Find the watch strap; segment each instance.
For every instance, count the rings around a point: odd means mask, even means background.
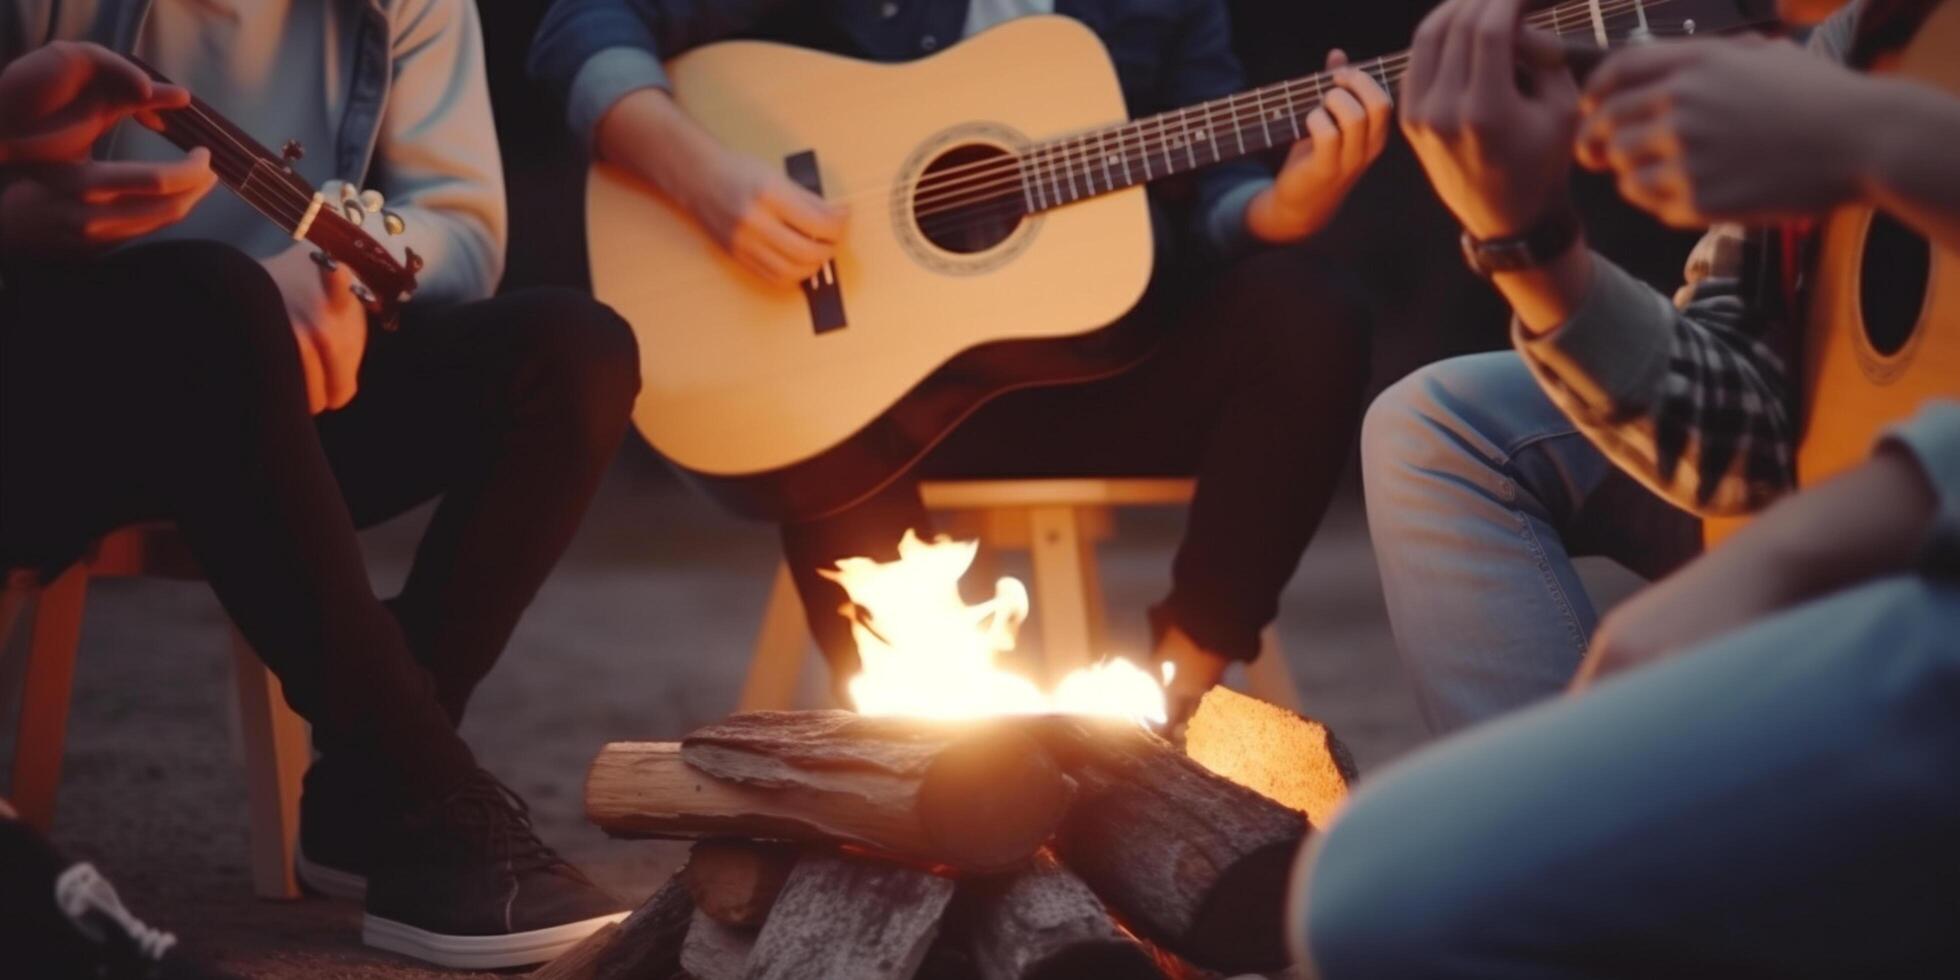
[[[1461,234],[1460,243],[1466,262],[1474,272],[1486,278],[1498,272],[1518,271],[1540,267],[1561,255],[1579,239],[1581,226],[1575,211],[1567,205],[1552,210],[1522,234],[1490,239],[1478,239],[1466,230]]]

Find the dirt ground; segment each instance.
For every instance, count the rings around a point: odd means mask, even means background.
[[[733,520],[681,487],[636,449],[616,466],[571,552],[524,621],[506,656],[478,694],[462,727],[483,761],[529,800],[544,838],[623,897],[640,900],[670,874],[683,854],[680,845],[611,841],[582,821],[580,796],[585,767],[603,741],[630,738],[673,738],[732,709],[776,557],[774,530]],[[135,911],[241,975],[270,978],[398,978],[455,976],[359,945],[359,907],[319,897],[284,904],[254,900],[249,883],[244,790],[237,761],[223,613],[199,583],[103,582],[90,591],[55,834],[59,843],[108,872]],[[1425,734],[1388,633],[1357,491],[1344,491],[1285,596],[1280,636],[1307,708],[1350,742],[1365,775],[1422,742]],[[1180,518],[1176,510],[1122,514],[1117,537],[1100,554],[1117,645],[1134,651],[1144,647],[1143,607],[1163,591]],[[425,514],[417,513],[366,535],[378,589],[386,593],[399,582]],[[0,759],[12,757],[19,657],[10,655],[0,677]],[[1606,591],[1624,591],[1626,577],[1609,569],[1595,577]],[[818,671],[813,659],[804,684],[814,696]],[[1026,575],[1012,558],[1005,569]]]

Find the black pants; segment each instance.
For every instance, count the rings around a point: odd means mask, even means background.
[[[351,758],[410,789],[440,787],[474,761],[454,731],[473,688],[494,663],[520,616],[569,540],[623,432],[638,383],[632,334],[608,309],[577,293],[539,290],[452,307],[408,310],[399,333],[372,336],[353,403],[316,420],[308,415],[295,339],[275,285],[255,261],[224,245],[194,242],[141,246],[93,262],[16,274],[0,299],[0,564],[58,569],[105,531],[136,521],[169,520],[179,527],[229,616],[281,679],[292,706],[312,723],[322,752]],[[384,607],[368,581],[354,530],[441,496],[402,594]]]
[[[857,662],[840,587],[816,573],[842,557],[862,554],[890,561],[905,528],[931,533],[916,479],[1094,476],[1197,476],[1184,539],[1173,563],[1171,593],[1150,612],[1155,633],[1175,624],[1206,649],[1246,661],[1257,655],[1260,631],[1276,616],[1279,597],[1328,505],[1357,430],[1369,367],[1369,316],[1346,276],[1325,259],[1298,248],[1260,252],[1200,281],[1161,283],[1129,317],[1145,317],[1168,329],[1166,338],[1148,360],[1124,374],[1098,382],[1009,393],[978,410],[904,478],[871,499],[830,518],[783,527],[784,548],[814,633],[838,679],[855,673]]]

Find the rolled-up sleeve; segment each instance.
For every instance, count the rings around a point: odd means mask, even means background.
[[[668,86],[668,79],[660,63],[656,41],[647,14],[620,0],[561,0],[548,10],[529,50],[528,71],[564,102],[568,125],[583,147],[591,149],[599,120],[622,97],[641,88]]]

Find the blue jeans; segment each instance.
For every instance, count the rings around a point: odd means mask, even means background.
[[[1508,351],[1459,357],[1427,366],[1387,389],[1369,409],[1362,429],[1362,461],[1370,528],[1394,634],[1431,729],[1450,732],[1562,691],[1581,659],[1598,617],[1572,564],[1575,556],[1604,555],[1649,578],[1664,574],[1699,552],[1700,521],[1657,497],[1611,463],[1545,396],[1518,355]]]
[[[1296,867],[1291,933],[1323,978],[1544,978],[1960,976],[1960,630],[1960,585],[1909,575],[1870,582],[1727,634],[1677,658],[1606,681],[1587,695],[1555,699],[1435,744],[1382,771],[1366,783]]]

